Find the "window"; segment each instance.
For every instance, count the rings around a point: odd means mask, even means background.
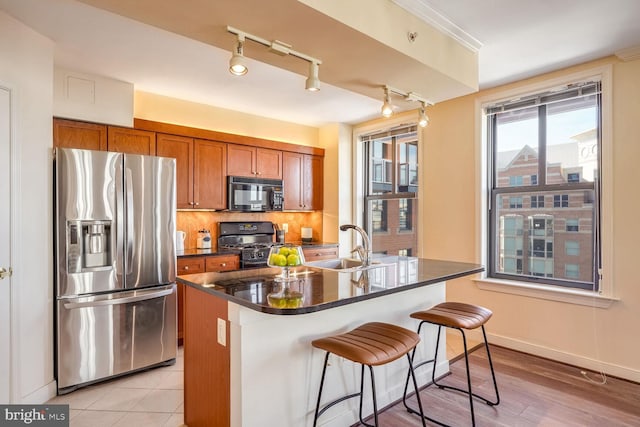
[[[531,208],[543,208],[544,206],[544,196],[538,195],[536,196],[531,196],[530,201]]]
[[[417,202],[418,178],[418,135],[416,126],[403,126],[387,131],[361,136],[359,140],[363,143],[365,166],[365,200],[364,227],[371,239],[373,252],[411,256],[409,255],[417,252]]]
[[[569,232],[578,232],[579,230],[579,220],[577,219],[567,219],[566,222],[566,231]]]
[[[568,256],[579,256],[580,254],[580,247],[579,242],[575,241],[565,241],[565,254]]]
[[[383,232],[387,231],[387,202],[384,200],[372,200],[370,206],[372,229],[373,232]]]
[[[554,285],[594,290],[598,290],[598,279],[595,273],[599,264],[599,250],[597,213],[600,206],[596,186],[598,182],[601,147],[600,81],[575,82],[576,83],[485,107],[489,161],[488,224],[488,277],[545,283]],[[565,232],[580,232],[569,241]],[[590,156],[579,155],[586,150]],[[562,249],[554,251],[556,244]],[[529,178],[522,183],[522,176]]]
[[[569,207],[569,199],[568,195],[564,194],[566,195],[554,195],[554,208],[565,207]]]
[[[579,265],[575,264],[565,264],[565,277],[567,278],[574,279],[578,279],[579,277]]]
[[[510,176],[509,179],[510,182],[509,183],[510,186],[519,186],[523,185],[523,177],[521,176]]]
[[[509,200],[509,206],[511,209],[515,209],[522,208],[522,204],[523,200],[522,197],[510,197]]]

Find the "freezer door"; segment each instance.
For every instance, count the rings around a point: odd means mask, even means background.
[[[125,291],[88,297],[60,299],[57,302],[58,323],[57,328],[57,350],[56,365],[59,395],[72,391],[79,385],[92,382],[175,359],[177,351],[176,296],[176,284],[172,285],[131,291]]]
[[[175,282],[176,268],[175,229],[176,196],[175,175],[175,159],[125,154],[124,167],[125,221],[125,287],[130,288]]]
[[[56,296],[67,296],[117,290],[124,287],[124,282],[118,272],[123,270],[121,244],[117,241],[123,230],[118,225],[118,218],[122,203],[122,185],[121,172],[123,159],[122,154],[98,151],[57,148],[56,152],[55,169],[55,213],[56,291]]]

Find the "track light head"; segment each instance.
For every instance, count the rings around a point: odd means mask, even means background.
[[[420,127],[424,127],[423,128],[427,126],[429,122],[429,119],[425,112],[425,107],[426,107],[424,102],[421,102],[421,106],[419,112],[419,118],[418,122]]]
[[[389,90],[385,85],[384,90],[384,101],[381,110],[381,114],[386,118],[390,117],[393,113],[393,108],[390,102],[390,99]]]
[[[243,52],[244,42],[244,38],[242,35],[238,35],[238,39],[236,45],[229,63],[229,71],[233,74],[239,76],[245,75],[249,71],[245,63],[245,58]]]
[[[309,91],[315,92],[320,90],[320,81],[318,77],[319,64],[314,61],[310,61],[309,66],[309,73],[305,83],[305,89]]]

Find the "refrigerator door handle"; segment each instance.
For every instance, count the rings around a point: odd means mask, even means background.
[[[132,172],[130,168],[126,168],[126,175],[125,179],[126,185],[126,238],[126,275],[131,274],[133,267],[133,241],[134,229],[133,195]]]
[[[172,286],[171,288],[167,289],[152,291],[134,291],[134,295],[125,297],[117,298],[91,299],[90,301],[74,302],[66,302],[64,305],[65,309],[76,309],[80,308],[100,306],[117,305],[163,297],[171,294],[175,291]]]

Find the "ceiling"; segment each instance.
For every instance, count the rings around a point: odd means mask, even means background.
[[[415,92],[436,103],[477,89],[440,73],[409,56],[308,6],[313,0],[272,0],[265,2],[250,0],[186,0],[180,1],[130,0],[0,0],[0,8],[55,42],[55,64],[68,69],[101,75],[133,83],[135,89],[266,117],[312,126],[320,126],[327,123],[356,123],[380,116],[382,85],[387,84]],[[485,0],[379,0],[389,7],[400,7],[425,23],[436,27],[478,54],[478,87],[486,88],[609,55],[622,49],[640,46],[640,26],[635,18],[640,15],[640,2],[636,0],[561,0],[547,1]],[[234,39],[226,30],[227,24],[269,40],[278,39],[293,45],[294,49],[322,60],[320,68],[321,91],[313,93],[304,90],[308,63],[293,58],[274,55],[257,45],[246,42],[245,54],[248,58],[250,72],[241,78],[228,73],[228,62]],[[398,110],[412,109],[417,105],[393,98]]]

